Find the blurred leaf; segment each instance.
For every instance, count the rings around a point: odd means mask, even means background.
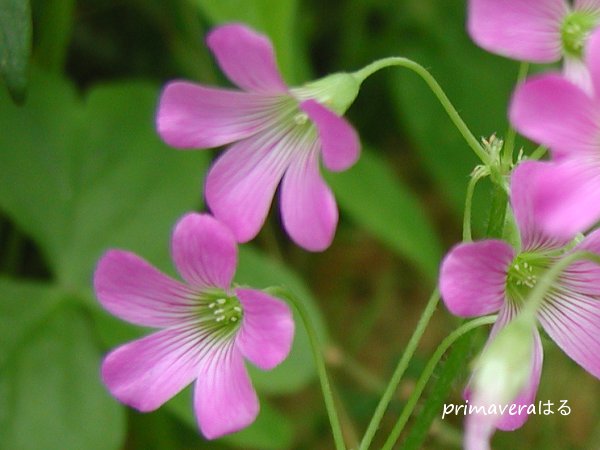
[[[230,22],[242,22],[267,35],[272,41],[276,50],[277,60],[286,80],[293,84],[302,81],[306,81],[306,66],[299,52],[297,34],[295,30],[295,20],[297,13],[297,0],[221,0],[217,1],[211,0],[193,0],[209,20],[215,25]]]
[[[4,79],[14,100],[20,102],[24,100],[27,83],[27,67],[31,51],[31,17],[29,0],[3,0],[0,4],[0,73]]]
[[[0,127],[11,132],[0,134],[0,205],[20,227],[35,239],[62,285],[73,287],[88,287],[91,281],[91,271],[102,252],[109,247],[122,247],[139,253],[163,266],[168,262],[168,245],[171,228],[180,214],[201,204],[201,182],[207,163],[207,154],[203,152],[178,152],[163,145],[154,131],[154,112],[158,96],[158,88],[142,83],[124,83],[100,87],[90,92],[85,103],[77,99],[71,86],[60,79],[39,75],[32,79],[29,103],[24,108],[16,108],[0,95]]]
[[[290,447],[293,436],[291,423],[287,418],[272,408],[264,399],[260,399],[260,412],[255,422],[247,428],[236,433],[225,436],[219,440],[245,449],[278,450]],[[166,404],[166,408],[188,425],[198,431],[198,426],[194,413],[192,403],[192,389],[188,388],[176,396]]]
[[[407,188],[384,160],[371,151],[364,151],[359,160],[350,170],[339,173],[328,173],[327,178],[334,191],[341,208],[359,225],[364,227],[391,249],[414,262],[422,271],[433,279],[437,271],[441,254],[441,246],[435,232],[416,195]]]
[[[235,279],[239,283],[262,289],[271,286],[281,286],[291,290],[295,295],[305,306],[317,331],[322,345],[326,345],[326,334],[324,322],[321,316],[316,302],[309,290],[299,276],[281,264],[248,247],[241,247],[240,252],[240,262]],[[298,315],[294,312],[294,317],[296,326],[294,341],[290,355],[285,361],[271,371],[262,371],[249,364],[249,370],[256,387],[260,392],[277,393],[287,393],[297,391],[315,378],[316,373],[308,336]]]
[[[26,450],[46,449],[51,450],[68,449],[107,450],[120,448],[124,439],[124,420],[123,409],[109,397],[99,380],[99,357],[89,321],[80,313],[67,304],[54,289],[40,285],[23,284],[0,279],[0,310],[2,317],[0,332],[5,352],[0,371],[0,448]]]
[[[405,23],[411,23],[412,27],[402,31],[407,34],[406,39],[398,38],[399,54],[409,57],[430,70],[442,87],[476,137],[488,137],[495,132],[502,138],[507,128],[507,108],[510,92],[516,81],[517,73],[517,63],[489,54],[478,48],[470,40],[464,28],[464,8],[457,8],[453,2],[429,2],[425,4],[419,0],[410,0],[405,3],[399,12],[403,15]],[[397,117],[417,145],[426,168],[437,182],[441,192],[456,211],[459,218],[462,214],[468,176],[475,165],[480,163],[447,116],[438,101],[420,77],[405,69],[394,69],[391,86],[397,107]],[[487,210],[487,200],[485,196],[475,197],[474,212],[474,222],[480,229]]]

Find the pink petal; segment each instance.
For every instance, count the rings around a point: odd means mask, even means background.
[[[567,12],[567,6],[563,0],[507,0],[503,1],[493,0],[468,0],[468,21],[467,28],[472,39],[480,46],[488,51],[519,60],[523,60],[540,63],[556,62],[561,57],[561,47],[560,30],[561,22]]]
[[[600,298],[583,295],[563,288],[552,293],[539,310],[538,314],[539,320],[547,333],[566,354],[595,377],[600,378]]]
[[[217,59],[220,67],[230,80],[244,90],[273,94],[287,93],[287,88],[278,70],[272,45],[268,38],[241,24],[228,24],[216,28],[208,35],[207,44]]]
[[[252,289],[236,289],[236,294],[242,305],[244,313],[242,325],[236,342],[243,356],[260,368],[266,370],[274,368],[286,358],[290,351],[294,334],[294,323],[290,309],[286,303],[268,295],[264,292]]]
[[[289,128],[278,127],[257,135],[233,145],[217,161],[211,169],[207,177],[205,195],[208,204],[214,216],[229,227],[239,242],[247,242],[256,236],[265,221],[274,193],[292,157],[293,152],[307,150],[298,146]]]
[[[594,96],[594,90],[590,72],[584,61],[579,58],[566,55],[563,62],[563,74],[565,78],[583,90],[587,95]]]
[[[574,9],[577,10],[585,10],[593,12],[598,12],[596,11],[600,9],[600,0],[574,0]]]
[[[194,405],[200,430],[207,439],[214,439],[240,430],[251,424],[255,419],[259,410],[259,403],[245,367],[241,353],[232,345],[227,345],[215,349],[214,353],[203,360],[201,368],[195,388]]]
[[[590,261],[582,260],[574,263],[567,268],[560,277],[560,284],[568,290],[584,295],[600,297],[600,265]],[[580,251],[584,250],[600,254],[600,230],[596,230],[588,236],[578,245],[572,251]]]
[[[308,100],[301,103],[300,107],[309,117],[314,123],[317,128],[322,150],[322,156],[325,167],[333,171],[342,171],[347,169],[353,165],[358,159],[360,152],[360,142],[357,134],[353,127],[342,117],[340,117],[314,100]]]
[[[221,146],[250,136],[268,127],[275,119],[278,105],[281,101],[281,97],[210,88],[187,82],[177,81],[168,84],[162,92],[156,118],[158,131],[165,143],[178,148],[203,148]]]
[[[517,87],[510,106],[510,120],[516,129],[527,137],[550,148],[559,156],[566,155],[573,156],[597,153],[600,134],[600,109],[593,100],[580,88],[558,75],[544,75],[535,77]]]
[[[580,158],[554,163],[546,163],[543,174],[537,181],[535,189],[535,212],[540,223],[548,233],[563,238],[568,239],[591,226],[600,218],[600,159],[594,160]]]
[[[294,242],[305,249],[311,251],[321,251],[329,247],[333,239],[338,219],[338,209],[333,194],[320,175],[316,147],[303,152],[297,152],[284,177],[281,190],[281,214],[284,227]]]
[[[172,325],[179,322],[181,317],[186,314],[195,294],[186,286],[163,274],[144,260],[133,253],[116,250],[110,250],[100,260],[94,274],[94,289],[101,304],[111,313],[124,320],[134,324],[152,327],[162,327]]]
[[[214,287],[229,290],[237,264],[237,244],[232,234],[227,227],[208,214],[189,213],[182,217],[177,224],[173,233],[172,242],[172,253],[173,259],[181,276],[190,284],[199,289]]]
[[[521,237],[522,250],[527,251],[545,249],[556,249],[561,248],[568,243],[569,239],[559,239],[546,233],[539,223],[539,217],[535,214],[534,199],[534,187],[537,186],[537,180],[544,176],[545,170],[547,163],[531,161],[526,161],[519,164],[513,172],[511,179],[511,203]]]
[[[600,97],[600,27],[596,31],[591,34],[585,48],[585,61],[591,78],[591,82],[593,86],[594,95],[597,102]],[[596,8],[600,8],[599,4]],[[596,12],[600,14],[600,11]]]
[[[196,378],[203,348],[199,342],[201,339],[195,325],[185,328],[163,330],[119,347],[107,355],[102,364],[102,378],[112,395],[122,402],[144,412],[151,411],[159,407],[189,384]]]
[[[514,250],[505,241],[493,240],[487,240],[479,242],[459,244],[452,249],[443,260],[440,272],[440,291],[445,304],[453,314],[464,317],[480,316],[498,311],[505,301],[505,286],[508,267],[514,257]]]

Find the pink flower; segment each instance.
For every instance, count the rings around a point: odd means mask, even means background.
[[[548,235],[540,227],[533,209],[530,186],[543,174],[537,162],[524,162],[514,171],[511,184],[511,202],[521,239],[521,248],[517,250],[502,240],[487,240],[471,243],[462,243],[454,247],[445,258],[441,266],[440,285],[441,294],[446,305],[453,314],[463,317],[470,317],[498,313],[498,318],[492,330],[486,346],[493,342],[497,334],[518,315],[539,278],[561,255],[571,251],[586,250],[600,254],[600,230],[587,237],[572,250],[565,249],[567,241]],[[566,354],[591,374],[600,379],[600,267],[588,261],[578,261],[567,268],[544,299],[536,314],[537,320],[548,334]],[[485,416],[478,414],[469,416],[467,420],[465,441],[469,450],[487,449],[489,440],[494,429],[513,430],[521,426],[528,418],[525,410],[520,414],[504,414],[491,425]],[[531,358],[524,385],[511,403],[517,405],[529,405],[535,398],[541,372],[543,353],[538,330],[534,327],[529,334],[532,340],[523,339],[522,345],[532,349],[526,352]],[[475,398],[485,397],[485,392],[473,392]],[[498,386],[488,386],[492,392]],[[466,395],[472,395],[469,388]]]
[[[510,109],[510,120],[517,130],[529,138],[550,148],[554,161],[550,163],[540,163],[540,169],[543,173],[534,189],[533,200],[535,213],[546,232],[566,238],[588,228],[600,219],[600,29],[592,35],[587,47],[585,60],[590,73],[593,87],[591,94],[558,75],[545,75],[534,77],[516,89]]]
[[[538,63],[550,63],[565,59],[565,72],[568,78],[587,88],[589,84],[589,76],[580,61],[587,37],[597,26],[600,20],[600,0],[575,0],[573,6],[565,0],[468,0],[468,30],[473,40],[484,49],[510,58]]]
[[[337,224],[338,212],[333,194],[320,175],[320,155],[329,171],[342,171],[353,165],[359,156],[360,144],[356,133],[350,124],[337,114],[343,114],[358,92],[359,83],[349,74],[336,74],[302,88],[288,89],[278,71],[272,46],[267,38],[240,24],[229,24],[217,28],[209,34],[207,42],[222,70],[242,91],[211,88],[183,81],[171,82],[163,91],[157,115],[157,125],[160,136],[170,145],[182,149],[215,147],[233,143],[216,162],[207,176],[205,194],[208,205],[215,217],[230,227],[239,242],[245,242],[254,238],[263,225],[276,189],[281,180],[281,214],[284,227],[295,242],[306,249],[318,252],[331,245]]]
[[[170,278],[133,253],[116,250],[108,251],[100,260],[94,276],[94,286],[97,297],[109,312],[133,324],[162,329],[146,337],[123,345],[107,355],[102,365],[102,378],[112,395],[122,402],[144,412],[155,410],[195,379],[194,407],[200,429],[207,438],[212,439],[241,429],[252,423],[258,414],[259,404],[244,364],[244,357],[262,369],[271,369],[284,360],[290,351],[294,330],[293,316],[285,303],[257,290],[231,286],[237,260],[237,247],[234,237],[226,227],[209,215],[191,213],[184,216],[175,227],[171,249],[174,262],[185,284]]]

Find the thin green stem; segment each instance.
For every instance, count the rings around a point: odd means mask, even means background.
[[[532,153],[529,157],[530,160],[538,160],[542,158],[546,153],[548,149],[544,146],[538,146]]]
[[[330,423],[335,444],[336,450],[346,450],[343,436],[341,423],[335,405],[334,397],[327,373],[322,349],[315,329],[306,310],[300,301],[288,290],[281,288],[273,288],[269,291],[275,296],[289,300],[291,304],[295,307],[300,317],[308,335],[311,346],[311,349],[315,363]]]
[[[513,156],[516,131],[512,126],[509,126],[504,143],[503,150],[503,165],[508,168],[512,165],[513,161]],[[521,84],[525,79],[528,73],[529,65],[527,62],[522,62],[519,67],[519,70],[517,78],[517,85]]]
[[[402,377],[408,366],[409,362],[412,357],[423,334],[439,302],[439,292],[436,288],[429,299],[403,354],[392,376],[368,426],[358,450],[366,450],[368,449],[379,426],[383,416],[399,384]]]
[[[482,165],[475,168],[472,174],[469,182],[467,188],[465,203],[465,207],[463,219],[463,242],[472,242],[471,220],[472,214],[472,201],[476,184],[484,177],[488,175],[488,173]]]
[[[489,156],[475,137],[461,117],[437,81],[423,66],[409,59],[401,57],[388,57],[374,62],[353,73],[357,80],[361,83],[369,76],[381,69],[393,66],[399,66],[411,70],[420,76],[425,82],[439,101],[451,120],[470,147],[485,165],[490,165],[492,162]]]
[[[407,402],[398,420],[381,450],[391,450],[395,444],[405,425],[412,413],[420,397],[436,366],[444,354],[452,345],[456,340],[468,332],[480,326],[495,322],[497,316],[486,316],[475,319],[460,326],[446,337],[440,344],[428,362],[417,382],[410,397]]]

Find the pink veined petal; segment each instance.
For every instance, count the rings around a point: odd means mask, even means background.
[[[583,295],[594,296],[600,297],[600,266],[592,261],[581,260],[574,263],[567,268],[560,277],[560,284],[570,291],[573,291]],[[589,251],[600,255],[600,230],[596,230],[588,236],[578,245],[572,251]]]
[[[276,189],[292,157],[293,152],[306,150],[295,145],[291,135],[291,128],[278,126],[233,145],[220,157],[209,171],[206,182],[205,194],[208,205],[214,216],[229,227],[239,242],[247,242],[257,235],[265,220]]]
[[[598,28],[590,36],[585,48],[585,62],[590,75],[594,96],[598,103],[600,96],[600,28]],[[596,13],[600,15],[600,9]],[[597,6],[598,9],[600,6]]]
[[[205,358],[202,362],[195,387],[194,406],[200,430],[207,439],[214,439],[240,430],[251,424],[255,419],[259,411],[258,399],[252,385],[243,361],[242,355],[232,343],[216,348],[213,353]]]
[[[548,165],[547,163],[532,161],[526,161],[519,164],[513,172],[511,179],[511,204],[520,233],[521,237],[522,251],[528,251],[546,249],[556,249],[561,248],[568,243],[571,237],[564,239],[560,239],[545,232],[545,230],[540,226],[538,217],[535,213],[534,200],[534,188],[540,177],[544,177],[545,169]]]
[[[360,142],[357,134],[353,127],[342,117],[340,117],[314,100],[308,100],[301,103],[300,107],[314,123],[318,131],[322,152],[323,163],[330,171],[342,171],[347,169],[353,165],[358,159],[360,152]]]
[[[515,255],[513,248],[503,241],[497,240],[486,240],[479,242],[458,244],[447,254],[442,263],[440,271],[440,291],[445,304],[453,314],[464,317],[480,316],[498,311],[505,301],[505,287],[508,267]]]
[[[539,177],[535,189],[535,212],[542,227],[550,234],[563,238],[569,239],[577,233],[585,230],[594,224],[600,217],[600,159],[579,158],[553,163],[547,163],[543,176]]]
[[[587,94],[593,97],[594,95],[594,89],[590,72],[584,61],[578,58],[577,58],[566,55],[563,62],[563,74],[565,78],[583,90]]]
[[[230,80],[244,90],[272,94],[287,93],[287,88],[278,70],[272,45],[268,38],[241,24],[228,24],[216,28],[210,33],[207,39],[207,44],[217,59],[220,67]]]
[[[165,329],[117,348],[106,356],[102,364],[102,378],[112,395],[122,402],[144,412],[151,411],[159,407],[193,381],[198,373],[199,362],[202,357],[203,347],[200,343],[202,339],[195,324],[187,327]]]
[[[591,297],[565,289],[558,289],[550,294],[538,312],[538,318],[546,332],[567,355],[595,377],[600,378],[600,299],[596,297]]]
[[[186,314],[194,294],[188,287],[162,273],[140,257],[132,253],[118,250],[110,250],[100,259],[94,274],[94,289],[101,304],[111,313],[124,320],[134,324],[152,327],[163,327],[179,323],[182,316]]]
[[[533,140],[551,148],[555,156],[578,156],[594,154],[598,152],[598,144],[600,136],[600,109],[593,99],[580,88],[564,78],[557,75],[541,75],[530,79],[517,87],[512,99],[509,112],[511,123],[519,132]]]
[[[265,370],[272,369],[283,361],[289,353],[292,345],[295,327],[291,311],[286,303],[259,290],[237,288],[236,294],[242,305],[244,315],[242,325],[237,338],[236,343],[243,356],[260,368]]]
[[[507,0],[503,1],[493,0],[468,0],[468,19],[467,28],[472,39],[481,47],[493,53],[520,60],[525,60],[538,63],[546,63],[560,60],[561,50],[560,30],[561,22],[568,10],[564,0]]]
[[[600,0],[574,0],[574,9],[577,10],[585,10],[593,12],[598,12],[599,9],[600,11]]]
[[[277,117],[277,108],[282,96],[275,96],[204,87],[190,82],[177,81],[168,84],[161,94],[156,121],[159,134],[166,143],[176,148],[204,148],[220,146],[248,137],[270,126]]]
[[[228,228],[210,215],[206,214],[188,213],[179,220],[173,233],[171,248],[173,259],[181,276],[191,285],[199,289],[216,287],[226,290],[230,287],[237,265],[237,244],[234,237]]]
[[[338,219],[338,209],[333,194],[322,178],[319,170],[318,151],[313,142],[313,148],[303,152],[297,152],[284,177],[282,183],[280,198],[280,208],[284,228],[295,243],[309,251],[321,251],[330,246],[333,240]]]

